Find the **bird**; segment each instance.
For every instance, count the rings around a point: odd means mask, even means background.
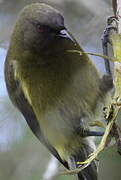
[[[5,62],[5,80],[8,93],[11,100],[15,107],[22,113],[30,128],[35,135],[40,141],[59,161],[66,169],[73,169],[78,167],[78,162],[84,161],[95,149],[94,139],[90,136],[96,136],[96,132],[90,131],[89,123],[100,117],[102,107],[109,91],[112,87],[112,85],[106,76],[102,78],[94,65],[88,56],[81,47],[71,33],[70,33],[65,25],[63,15],[57,10],[48,4],[40,3],[33,3],[24,7],[19,14],[12,33],[10,43]],[[98,174],[96,161],[94,159],[89,166],[77,174],[77,178],[80,180],[98,180]],[[77,53],[78,51],[82,53]]]

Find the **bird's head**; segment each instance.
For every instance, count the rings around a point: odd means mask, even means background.
[[[21,12],[17,22],[15,28],[13,35],[14,39],[16,39],[17,43],[21,43],[21,45],[24,49],[29,50],[33,50],[36,52],[46,53],[47,49],[55,51],[55,48],[59,47],[61,50],[61,42],[64,40],[68,40],[73,41],[72,37],[70,35],[67,31],[64,24],[64,19],[63,17],[57,10],[46,4],[40,3],[33,3],[33,4],[26,6]]]

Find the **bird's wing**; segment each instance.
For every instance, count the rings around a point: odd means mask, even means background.
[[[50,144],[47,141],[44,137],[41,132],[40,126],[38,122],[35,114],[31,106],[27,100],[24,95],[24,93],[21,87],[19,82],[14,78],[14,70],[13,65],[8,62],[8,63],[5,64],[5,75],[7,88],[10,95],[11,99],[14,104],[19,110],[23,115],[32,131],[35,135],[47,148],[67,169],[68,167],[68,165],[66,161],[63,161],[59,155],[54,147]],[[15,90],[14,91],[14,97],[13,94],[13,90],[11,93],[11,89]]]

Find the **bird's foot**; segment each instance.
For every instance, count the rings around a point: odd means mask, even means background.
[[[105,129],[106,127],[104,123],[100,121],[92,121],[94,122],[90,122],[89,125],[89,126],[94,127],[100,127]]]

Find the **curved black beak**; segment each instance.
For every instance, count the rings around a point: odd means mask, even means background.
[[[64,29],[62,31],[61,29],[57,35],[59,37],[60,37],[64,38],[69,39],[74,42],[75,42],[75,41],[67,31],[68,30]]]

